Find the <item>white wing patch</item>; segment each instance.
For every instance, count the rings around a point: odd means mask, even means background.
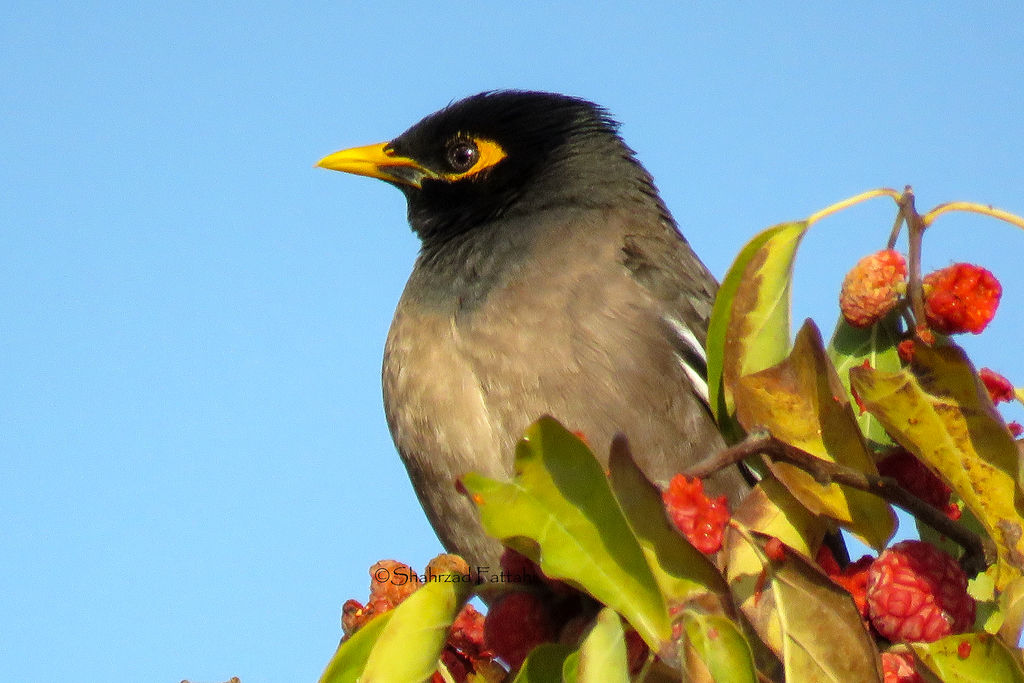
[[[680,364],[691,383],[693,392],[707,404],[709,403],[709,395],[706,374],[707,359],[705,350],[690,328],[676,318],[667,316],[662,318],[680,344],[680,351],[677,355]]]

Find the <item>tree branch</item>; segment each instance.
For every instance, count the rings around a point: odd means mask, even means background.
[[[808,473],[821,485],[834,483],[871,493],[910,513],[941,534],[951,539],[965,550],[960,563],[971,573],[977,573],[995,561],[995,548],[991,541],[983,538],[951,519],[943,512],[903,489],[895,479],[867,473],[819,458],[805,451],[778,440],[769,433],[763,431],[750,434],[746,439],[699,462],[684,472],[686,476],[702,478],[759,453],[775,461],[789,463]]]

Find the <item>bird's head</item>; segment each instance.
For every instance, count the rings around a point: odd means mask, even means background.
[[[617,125],[603,109],[586,100],[550,93],[519,91],[495,91],[472,96],[431,114],[391,141],[337,152],[319,161],[317,166],[381,179],[401,189],[407,197],[410,223],[425,244],[460,235],[501,217],[565,206],[621,205],[624,201],[657,198],[650,179],[617,134]]]

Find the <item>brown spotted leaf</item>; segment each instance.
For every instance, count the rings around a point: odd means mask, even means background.
[[[710,404],[717,419],[723,423],[732,412],[732,391],[736,380],[743,375],[758,371],[781,360],[789,347],[791,283],[796,251],[808,227],[805,221],[777,225],[758,234],[740,252],[723,281],[716,298],[708,333],[708,379]]]
[[[868,409],[901,445],[930,466],[953,488],[996,544],[998,561],[994,579],[999,590],[1024,573],[1023,505],[1018,480],[1018,450],[973,367],[962,350],[954,345],[933,348],[917,343],[911,367],[895,373],[883,372],[867,368],[856,368],[851,371],[851,383]]]
[[[847,397],[847,393],[825,351],[820,334],[813,322],[807,321],[798,334],[790,355],[775,366],[738,379],[733,392],[738,420],[747,431],[765,429],[778,439],[822,459],[873,474],[877,472]],[[881,499],[871,494],[836,484],[820,485],[810,474],[791,464],[768,462],[772,471],[801,503],[813,513],[830,517],[876,549],[882,549],[895,530],[895,517],[890,507]]]
[[[787,681],[828,681],[836,683],[882,681],[879,656],[874,641],[865,629],[851,595],[827,577],[815,564],[788,547],[782,560],[771,560],[762,549],[771,536],[755,532],[738,523],[729,527],[726,543],[730,563],[734,555],[742,554],[756,558],[761,568],[757,573],[735,573],[730,565],[728,577],[741,608],[764,641],[782,661]]]
[[[949,683],[974,683],[985,681],[1004,683],[1024,683],[1024,671],[1021,667],[1019,652],[1015,653],[997,638],[987,633],[971,633],[949,636],[931,643],[915,643],[911,645],[914,652],[928,670],[942,681]]]
[[[681,619],[685,636],[681,660],[689,680],[729,681],[733,683],[757,683],[757,672],[751,647],[737,624],[723,616],[706,614],[692,610],[682,610]]]

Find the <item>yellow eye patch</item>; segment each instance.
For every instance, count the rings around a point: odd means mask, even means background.
[[[508,155],[499,144],[491,140],[480,138],[469,138],[454,142],[448,149],[449,162],[456,166],[465,163],[472,163],[469,167],[463,170],[439,174],[439,177],[449,182],[455,182],[477,174],[496,165]]]

